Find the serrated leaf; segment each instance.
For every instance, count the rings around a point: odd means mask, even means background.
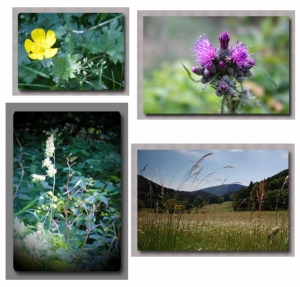
[[[37,22],[41,24],[42,24],[43,27],[47,27],[48,30],[52,25],[58,23],[59,18],[57,13],[39,13]]]
[[[112,44],[115,44],[115,40],[120,36],[120,32],[122,28],[120,25],[117,29],[118,22],[119,21],[115,18],[110,24],[109,28],[106,26],[102,28],[102,30],[106,39],[106,45],[108,46]]]
[[[61,37],[67,33],[67,30],[62,26],[60,26],[54,31],[55,33],[56,38],[60,38]]]
[[[115,65],[119,60],[120,63],[124,63],[124,45],[118,44],[112,47],[109,47],[107,50],[107,54],[109,55],[109,59],[114,62]]]
[[[63,80],[67,80],[71,78],[75,78],[75,74],[77,71],[80,65],[77,61],[78,60],[78,56],[76,55],[72,56],[68,55],[64,58],[54,58],[54,75],[59,75]]]
[[[88,49],[90,53],[95,54],[103,53],[104,52],[106,48],[106,44],[102,42],[98,43],[94,42],[91,42],[87,43],[81,44],[83,45],[81,46]]]

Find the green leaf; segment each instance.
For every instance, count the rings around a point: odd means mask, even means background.
[[[95,180],[94,182],[94,186],[100,188],[104,188],[105,186],[105,184],[104,184],[98,180]]]
[[[60,38],[61,37],[67,33],[67,30],[62,26],[60,26],[54,31],[55,33],[56,38]]]
[[[107,198],[103,196],[97,196],[97,199],[101,200],[107,207],[108,205],[108,198]]]
[[[87,49],[88,49],[91,54],[96,54],[103,53],[105,51],[106,47],[106,43],[100,42],[99,43],[95,42],[91,42],[87,43],[83,43],[81,46]]]
[[[18,83],[18,86],[26,86],[39,87],[52,89],[57,90],[64,90],[61,88],[55,87],[46,85],[32,84],[22,84]]]
[[[56,255],[59,259],[64,261],[65,260],[69,261],[72,260],[70,251],[69,251],[64,248],[58,248],[56,251]]]
[[[122,32],[120,32],[118,38],[117,36],[117,40],[116,44],[111,44],[113,45],[108,46],[107,50],[107,54],[109,55],[110,60],[114,62],[116,64],[118,60],[121,64],[124,63],[124,33]]]
[[[253,67],[253,69],[255,69],[261,72],[269,78],[271,82],[275,85],[276,88],[278,88],[278,86],[268,73],[267,73],[264,71],[256,67]]]
[[[24,207],[23,209],[14,214],[14,216],[18,216],[18,215],[23,213],[24,211],[30,207],[37,201],[41,198],[39,197],[38,197]]]
[[[121,45],[116,45],[107,49],[107,54],[109,55],[109,59],[114,62],[115,65],[119,60],[120,63],[124,63],[124,45],[119,44]]]
[[[25,66],[18,66],[18,77],[23,80],[26,84],[30,84],[36,79],[38,74],[33,72],[31,71],[33,70],[26,69]],[[36,70],[40,70],[42,66],[40,62],[34,62],[33,65],[30,66],[31,69]]]
[[[77,71],[80,65],[77,61],[78,59],[78,55],[76,55],[72,56],[68,55],[64,58],[54,58],[54,75],[58,75],[59,76],[64,80],[68,80],[71,78],[75,78],[75,74]]]
[[[30,63],[30,57],[29,59],[28,54],[25,49],[24,44],[18,44],[18,65],[24,64],[26,63]]]
[[[95,234],[93,234],[88,237],[90,238],[98,240],[96,239],[102,239],[103,237],[103,236]]]
[[[45,74],[36,70],[26,66],[22,66],[22,68],[30,71],[37,74],[38,75],[39,75],[45,78],[49,78],[50,77]]]
[[[58,14],[56,13],[39,13],[38,16],[38,21],[36,21],[44,26],[42,27],[47,27],[47,29],[50,29],[51,26],[59,22]]]
[[[112,185],[107,185],[109,186],[105,187],[105,190],[108,192],[114,191],[116,188],[116,187]]]
[[[74,154],[78,153],[79,152],[80,152],[85,155],[88,156],[90,155],[88,152],[82,149],[74,148],[76,149],[71,149],[71,153]]]
[[[106,46],[108,46],[114,44],[115,44],[115,42],[120,35],[120,32],[122,28],[121,26],[117,27],[118,25],[118,21],[116,17],[110,24],[109,28],[106,26],[102,28],[106,42]]]
[[[193,82],[198,83],[202,80],[201,79],[197,81],[192,78],[191,75],[190,71],[186,68],[182,62],[181,63],[182,65],[188,74],[189,77]]]
[[[32,198],[24,194],[21,194],[18,198],[22,200],[32,200]]]

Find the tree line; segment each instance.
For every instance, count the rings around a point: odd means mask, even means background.
[[[252,183],[252,180],[247,188],[242,188],[228,197],[232,197],[232,206],[235,211],[240,210],[257,210],[261,201],[262,206],[263,210],[284,210],[289,208],[289,202],[288,198],[289,194],[289,183],[287,177],[289,174],[289,170],[287,169],[271,177],[259,182]],[[260,195],[259,191],[262,185],[263,186],[262,195]]]

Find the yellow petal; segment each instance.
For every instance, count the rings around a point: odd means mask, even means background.
[[[37,54],[38,53],[31,53],[33,54],[28,54],[29,57],[34,60],[36,59],[41,60],[43,60],[43,55],[41,53]]]
[[[45,31],[42,29],[36,29],[32,31],[31,36],[35,43],[39,45],[43,45],[45,42]]]
[[[30,40],[31,39],[26,39],[25,42],[24,47],[25,45],[25,49],[27,53],[34,52],[35,52],[36,48],[35,43]]]
[[[49,49],[52,45],[54,45],[56,41],[55,32],[54,32],[50,30],[47,32],[46,41],[46,45]]]
[[[52,48],[48,49],[47,49],[44,54],[45,56],[45,58],[50,58],[54,56],[55,56],[58,51],[58,48],[50,49]]]

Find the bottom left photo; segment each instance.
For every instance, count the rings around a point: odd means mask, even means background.
[[[121,117],[119,112],[20,112],[14,112],[13,123],[13,204],[9,209],[13,211],[13,264],[15,271],[119,271],[121,266],[121,214]]]

